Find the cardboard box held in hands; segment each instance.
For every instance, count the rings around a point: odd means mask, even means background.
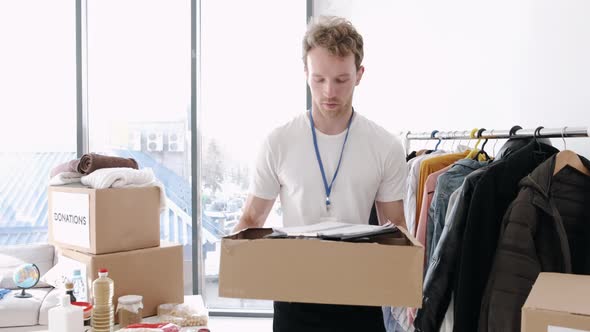
[[[292,238],[280,239],[269,239],[263,237],[274,232],[272,229],[248,229],[222,239],[219,285],[219,295],[223,297],[331,304],[420,307],[422,302],[422,287],[424,256],[424,249],[417,241],[403,229],[394,233],[376,236],[373,243],[333,241],[328,240]]]

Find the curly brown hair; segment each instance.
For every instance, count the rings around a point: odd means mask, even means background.
[[[360,68],[364,55],[363,46],[363,39],[352,24],[352,23],[344,18],[332,16],[320,16],[311,19],[308,25],[307,31],[303,39],[303,63],[307,69],[307,55],[310,50],[315,47],[323,47],[327,49],[330,54],[343,57],[353,53],[355,57],[355,63],[357,70]]]

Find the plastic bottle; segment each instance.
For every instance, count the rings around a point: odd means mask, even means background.
[[[114,283],[112,279],[108,278],[108,269],[100,269],[98,275],[100,277],[93,281],[92,288],[94,301],[93,305],[92,322],[91,324],[93,332],[114,332],[114,306],[113,302],[114,290]]]
[[[79,269],[77,269],[73,271],[72,282],[74,286],[74,291],[73,293],[76,299],[81,302],[86,302],[87,300],[87,292],[84,280],[82,279],[81,272]]]
[[[66,294],[70,297],[70,303],[77,302],[77,300],[74,294],[74,287],[73,283],[69,282],[66,282],[65,285],[66,290]]]
[[[55,307],[48,311],[48,332],[83,332],[84,327],[83,316],[83,308],[81,307],[71,305],[69,295],[62,295],[60,299],[61,306]]]

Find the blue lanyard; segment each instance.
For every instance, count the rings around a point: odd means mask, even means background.
[[[313,140],[316,156],[318,162],[322,177],[325,189],[326,195],[326,208],[331,204],[330,200],[330,196],[333,184],[335,180],[339,170],[342,159],[344,148],[347,141],[348,136],[352,120],[354,113],[354,109],[353,109],[349,120],[345,137],[342,147],[337,167],[331,182],[328,186],[327,179],[325,173],[318,146],[316,133],[312,113],[312,111],[309,112],[310,116],[310,121],[312,132]]]

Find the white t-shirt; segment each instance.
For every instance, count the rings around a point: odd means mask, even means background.
[[[404,150],[400,141],[384,129],[355,111],[338,174],[333,184],[330,197],[331,205],[326,208],[326,193],[314,147],[308,112],[305,112],[284,125],[277,128],[266,138],[257,159],[250,187],[250,193],[257,197],[272,200],[280,194],[280,200],[283,213],[283,226],[288,227],[314,224],[326,218],[348,223],[367,224],[374,201],[388,202],[400,200],[404,198],[407,169]],[[318,145],[328,184],[330,184],[337,166],[346,132],[335,135],[326,135],[316,129]]]

